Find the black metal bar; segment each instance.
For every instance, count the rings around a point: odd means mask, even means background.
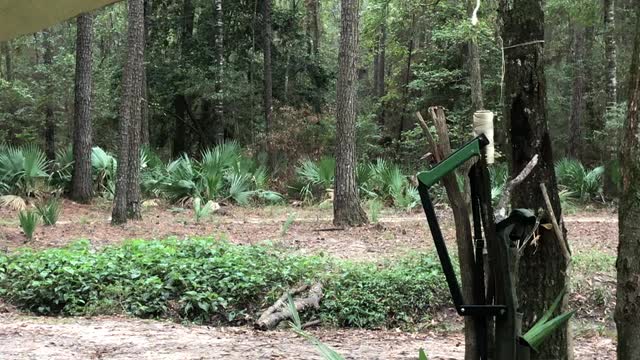
[[[481,204],[479,184],[479,178],[480,174],[477,168],[478,164],[476,163],[471,168],[468,175],[470,180],[471,200],[472,213],[474,233],[475,253],[475,262],[474,281],[473,285],[475,301],[479,304],[486,305],[485,286],[484,260],[483,255],[485,240],[484,242],[482,227]],[[478,346],[478,352],[481,359],[488,359],[488,319],[484,316],[476,316],[474,320],[476,324],[476,338]]]
[[[420,182],[418,189],[429,226],[443,270],[457,313],[462,316],[484,316],[482,317],[502,315],[506,310],[506,306],[498,305],[472,304],[467,304],[464,299],[450,258],[448,252],[444,238],[442,234],[432,202],[426,185]]]
[[[427,220],[434,242],[443,270],[454,304],[459,315],[467,315],[460,311],[461,307],[464,303],[463,297],[446,246],[437,218],[427,187],[423,183],[419,183],[418,189],[422,204]]]

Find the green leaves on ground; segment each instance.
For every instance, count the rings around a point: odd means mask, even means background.
[[[523,341],[531,347],[534,351],[538,352],[540,346],[544,341],[547,338],[555,331],[563,325],[568,322],[570,318],[574,315],[575,311],[567,312],[552,319],[550,319],[565,295],[563,291],[555,300],[551,306],[547,311],[522,338]]]
[[[55,225],[58,220],[60,214],[62,209],[61,204],[61,200],[56,198],[51,198],[46,202],[42,204],[36,206],[37,213],[40,215],[44,224],[50,226]]]
[[[35,211],[31,209],[26,210],[21,210],[19,213],[19,219],[20,225],[26,237],[29,241],[33,240],[33,235],[35,231],[40,220],[39,214]]]
[[[555,172],[560,190],[565,192],[569,198],[575,199],[584,202],[592,200],[595,198],[602,197],[604,168],[602,165],[589,170],[580,161],[573,159],[565,158],[555,163]]]
[[[430,300],[447,298],[438,263],[428,256],[413,257],[386,264],[359,264],[318,256],[306,256],[287,254],[280,249],[268,246],[241,246],[210,239],[131,241],[121,245],[94,250],[86,240],[64,248],[40,251],[24,250],[12,255],[0,257],[0,297],[22,309],[45,315],[80,315],[126,313],[133,316],[176,318],[208,323],[244,323],[287,289],[301,283],[320,280],[326,285],[324,298],[316,315],[328,322],[344,326],[375,328],[386,326],[408,326],[421,322],[426,316]]]
[[[374,162],[360,164],[357,169],[356,181],[362,198],[367,199],[380,199],[399,209],[410,210],[416,207],[419,203],[419,195],[416,187],[410,184],[408,177],[403,174],[399,166],[389,163],[382,159],[378,159]],[[325,157],[317,162],[307,159],[301,162],[296,170],[297,178],[297,187],[303,200],[310,202],[322,198],[327,191],[333,189],[336,163],[333,157]]]

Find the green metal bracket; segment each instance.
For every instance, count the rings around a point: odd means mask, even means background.
[[[422,172],[417,175],[419,181],[428,187],[433,186],[442,178],[456,169],[469,159],[481,155],[481,149],[489,143],[488,139],[484,135],[480,135],[453,153],[446,159],[442,161],[429,170]]]

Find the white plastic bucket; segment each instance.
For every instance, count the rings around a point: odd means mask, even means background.
[[[485,151],[486,159],[488,164],[493,164],[495,161],[494,131],[493,121],[494,117],[493,112],[486,110],[481,110],[474,113],[473,118],[473,124],[474,136],[478,136],[482,134],[486,136],[490,143],[485,147]]]

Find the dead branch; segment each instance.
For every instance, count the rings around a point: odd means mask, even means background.
[[[564,258],[567,264],[569,263],[571,258],[571,254],[566,243],[563,233],[557,222],[556,218],[545,184],[541,182],[540,186],[545,203],[547,212],[550,218],[556,237],[558,241]]]
[[[313,320],[301,325],[303,326],[300,327],[303,329],[306,329],[312,327],[318,326],[321,322],[320,320]]]
[[[420,112],[418,111],[416,115],[418,119],[418,122],[422,129],[425,136],[426,137],[430,147],[431,153],[427,154],[423,159],[428,155],[432,155],[437,163],[442,160],[441,154],[439,154],[438,149],[435,142],[425,121]]]
[[[520,173],[506,184],[501,197],[499,201],[495,211],[494,210],[496,221],[499,222],[507,217],[507,211],[508,205],[511,199],[511,194],[514,188],[521,183],[527,178],[538,163],[539,157],[536,153],[534,156]]]
[[[269,330],[273,329],[282,321],[286,319],[291,319],[293,314],[291,312],[288,305],[288,296],[290,293],[292,297],[305,291],[309,289],[307,298],[299,298],[294,300],[294,304],[296,311],[301,312],[309,308],[314,308],[318,310],[320,301],[323,295],[323,286],[321,283],[317,283],[310,288],[307,286],[303,286],[288,293],[286,292],[270,307],[261,315],[254,325],[256,329],[265,330]]]

